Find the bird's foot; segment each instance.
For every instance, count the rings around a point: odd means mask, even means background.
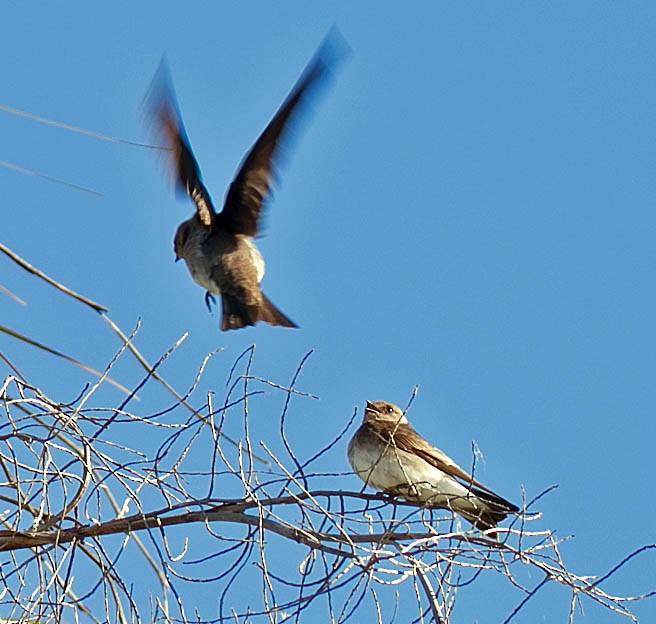
[[[216,300],[212,293],[208,291],[206,291],[205,298],[205,303],[207,308],[210,313],[212,312],[212,305],[216,305]]]

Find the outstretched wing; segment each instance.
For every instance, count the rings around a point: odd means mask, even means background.
[[[330,75],[330,70],[339,56],[343,55],[347,45],[334,29],[327,37],[280,108],[244,159],[235,178],[228,191],[220,218],[222,226],[233,234],[242,234],[254,237],[259,231],[258,225],[263,207],[270,195],[271,184],[275,174],[275,164],[281,144],[287,131],[311,93]]]
[[[208,227],[212,227],[216,214],[209,194],[203,184],[199,167],[190,146],[178,107],[167,63],[162,59],[146,99],[146,105],[148,112],[154,121],[161,138],[170,152],[170,161],[178,190],[185,192],[193,201],[196,206],[198,216],[202,224]]]

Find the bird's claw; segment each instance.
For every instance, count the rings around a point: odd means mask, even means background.
[[[216,300],[212,293],[211,294],[208,290],[205,295],[205,303],[207,308],[210,313],[212,312],[212,305],[216,305]]]

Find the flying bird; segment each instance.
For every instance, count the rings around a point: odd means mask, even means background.
[[[348,448],[348,458],[355,473],[368,485],[378,490],[401,497],[407,501],[450,510],[460,515],[481,530],[495,529],[496,525],[508,515],[519,511],[518,507],[493,492],[461,468],[448,456],[421,437],[411,426],[402,410],[395,405],[384,401],[367,402],[362,424],[350,441]],[[490,530],[490,535],[496,537],[496,532]]]
[[[263,321],[275,326],[298,327],[266,297],[259,286],[265,272],[265,263],[253,240],[262,230],[262,212],[271,195],[271,187],[283,139],[311,94],[331,75],[331,69],[345,44],[334,28],[315,55],[280,108],[246,155],[227,191],[222,210],[217,213],[209,193],[203,183],[199,166],[193,152],[182,121],[166,63],[162,60],[145,104],[171,154],[171,164],[178,190],[185,193],[195,203],[196,213],[178,227],[174,240],[175,261],[183,258],[194,281],[206,289],[205,301],[209,311],[215,295],[220,295],[222,307],[221,330],[237,329]]]

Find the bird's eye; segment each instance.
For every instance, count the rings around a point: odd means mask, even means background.
[[[392,407],[390,406],[387,407],[387,412],[390,414],[392,414],[394,411]]]

